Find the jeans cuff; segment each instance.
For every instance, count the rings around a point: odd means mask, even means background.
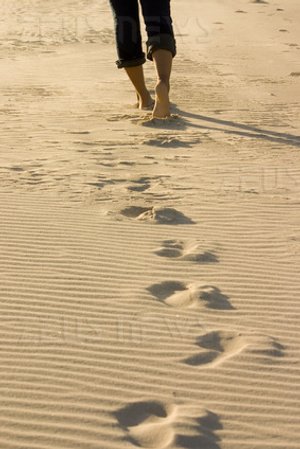
[[[167,50],[171,52],[173,57],[175,57],[176,53],[176,42],[174,36],[170,34],[160,34],[153,36],[149,37],[149,38],[146,44],[147,46],[147,59],[153,61],[153,59],[152,55],[155,50],[162,49]]]
[[[127,60],[121,60],[121,59],[116,61],[116,64],[119,69],[126,67],[132,67],[141,65],[145,63],[146,61],[145,55],[143,52],[143,56],[142,56],[138,58]]]

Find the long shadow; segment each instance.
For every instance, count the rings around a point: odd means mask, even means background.
[[[178,113],[185,119],[194,119],[209,122],[215,124],[224,126],[232,128],[238,128],[238,130],[227,129],[216,127],[190,123],[189,124],[190,127],[220,131],[225,132],[223,133],[238,135],[251,138],[262,139],[278,143],[300,147],[300,136],[287,133],[265,130],[249,125],[247,125],[228,120],[224,120],[216,118],[189,112],[182,110],[173,104],[172,107],[172,112]]]

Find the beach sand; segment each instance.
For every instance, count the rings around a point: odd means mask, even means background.
[[[163,121],[151,120],[151,114],[133,109],[134,94],[123,70],[117,70],[112,15],[106,0],[2,0],[0,24],[0,225],[1,323],[0,354],[1,380],[0,449],[129,449],[134,447],[164,449],[299,449],[300,436],[300,329],[299,324],[300,200],[300,101],[300,13],[298,0],[255,1],[243,0],[172,0],[178,54],[174,60],[171,94],[173,118]],[[152,62],[147,62],[144,70],[151,91],[156,79]]]

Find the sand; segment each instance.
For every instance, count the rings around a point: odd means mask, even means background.
[[[135,98],[124,72],[115,67],[116,56],[110,8],[105,0],[2,0],[0,24],[0,121],[1,129],[0,170],[1,378],[0,449],[129,449],[134,447],[164,449],[298,449],[300,440],[299,281],[300,216],[299,209],[300,136],[299,89],[300,75],[300,13],[298,0],[251,1],[247,0],[172,0],[178,50],[172,77],[172,119],[152,122],[150,114],[132,109]],[[149,61],[144,67],[149,88],[155,85],[153,65]]]

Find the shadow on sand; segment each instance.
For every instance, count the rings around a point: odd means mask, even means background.
[[[291,145],[296,147],[300,147],[300,136],[283,132],[271,131],[240,123],[229,120],[225,120],[185,111],[172,104],[172,111],[175,115],[172,116],[170,121],[156,120],[151,120],[143,125],[163,129],[182,129],[193,128],[205,130],[219,131],[225,134],[228,134],[256,139],[266,140],[284,145]],[[200,123],[192,123],[189,119],[197,120]],[[216,126],[208,125],[203,122],[207,122]]]
[[[172,112],[179,115],[177,127],[185,130],[187,127],[208,130],[220,131],[226,134],[236,135],[249,138],[266,140],[280,144],[291,145],[296,147],[300,147],[300,136],[282,132],[279,132],[261,129],[253,126],[235,122],[230,120],[223,120],[218,118],[210,117],[182,110],[175,105],[177,104],[172,104]],[[171,129],[170,125],[166,121],[165,126],[161,122],[159,127],[162,128]],[[192,123],[187,119],[193,119],[199,121],[199,124]],[[207,122],[214,125],[219,125],[217,126],[211,126],[201,122]]]

